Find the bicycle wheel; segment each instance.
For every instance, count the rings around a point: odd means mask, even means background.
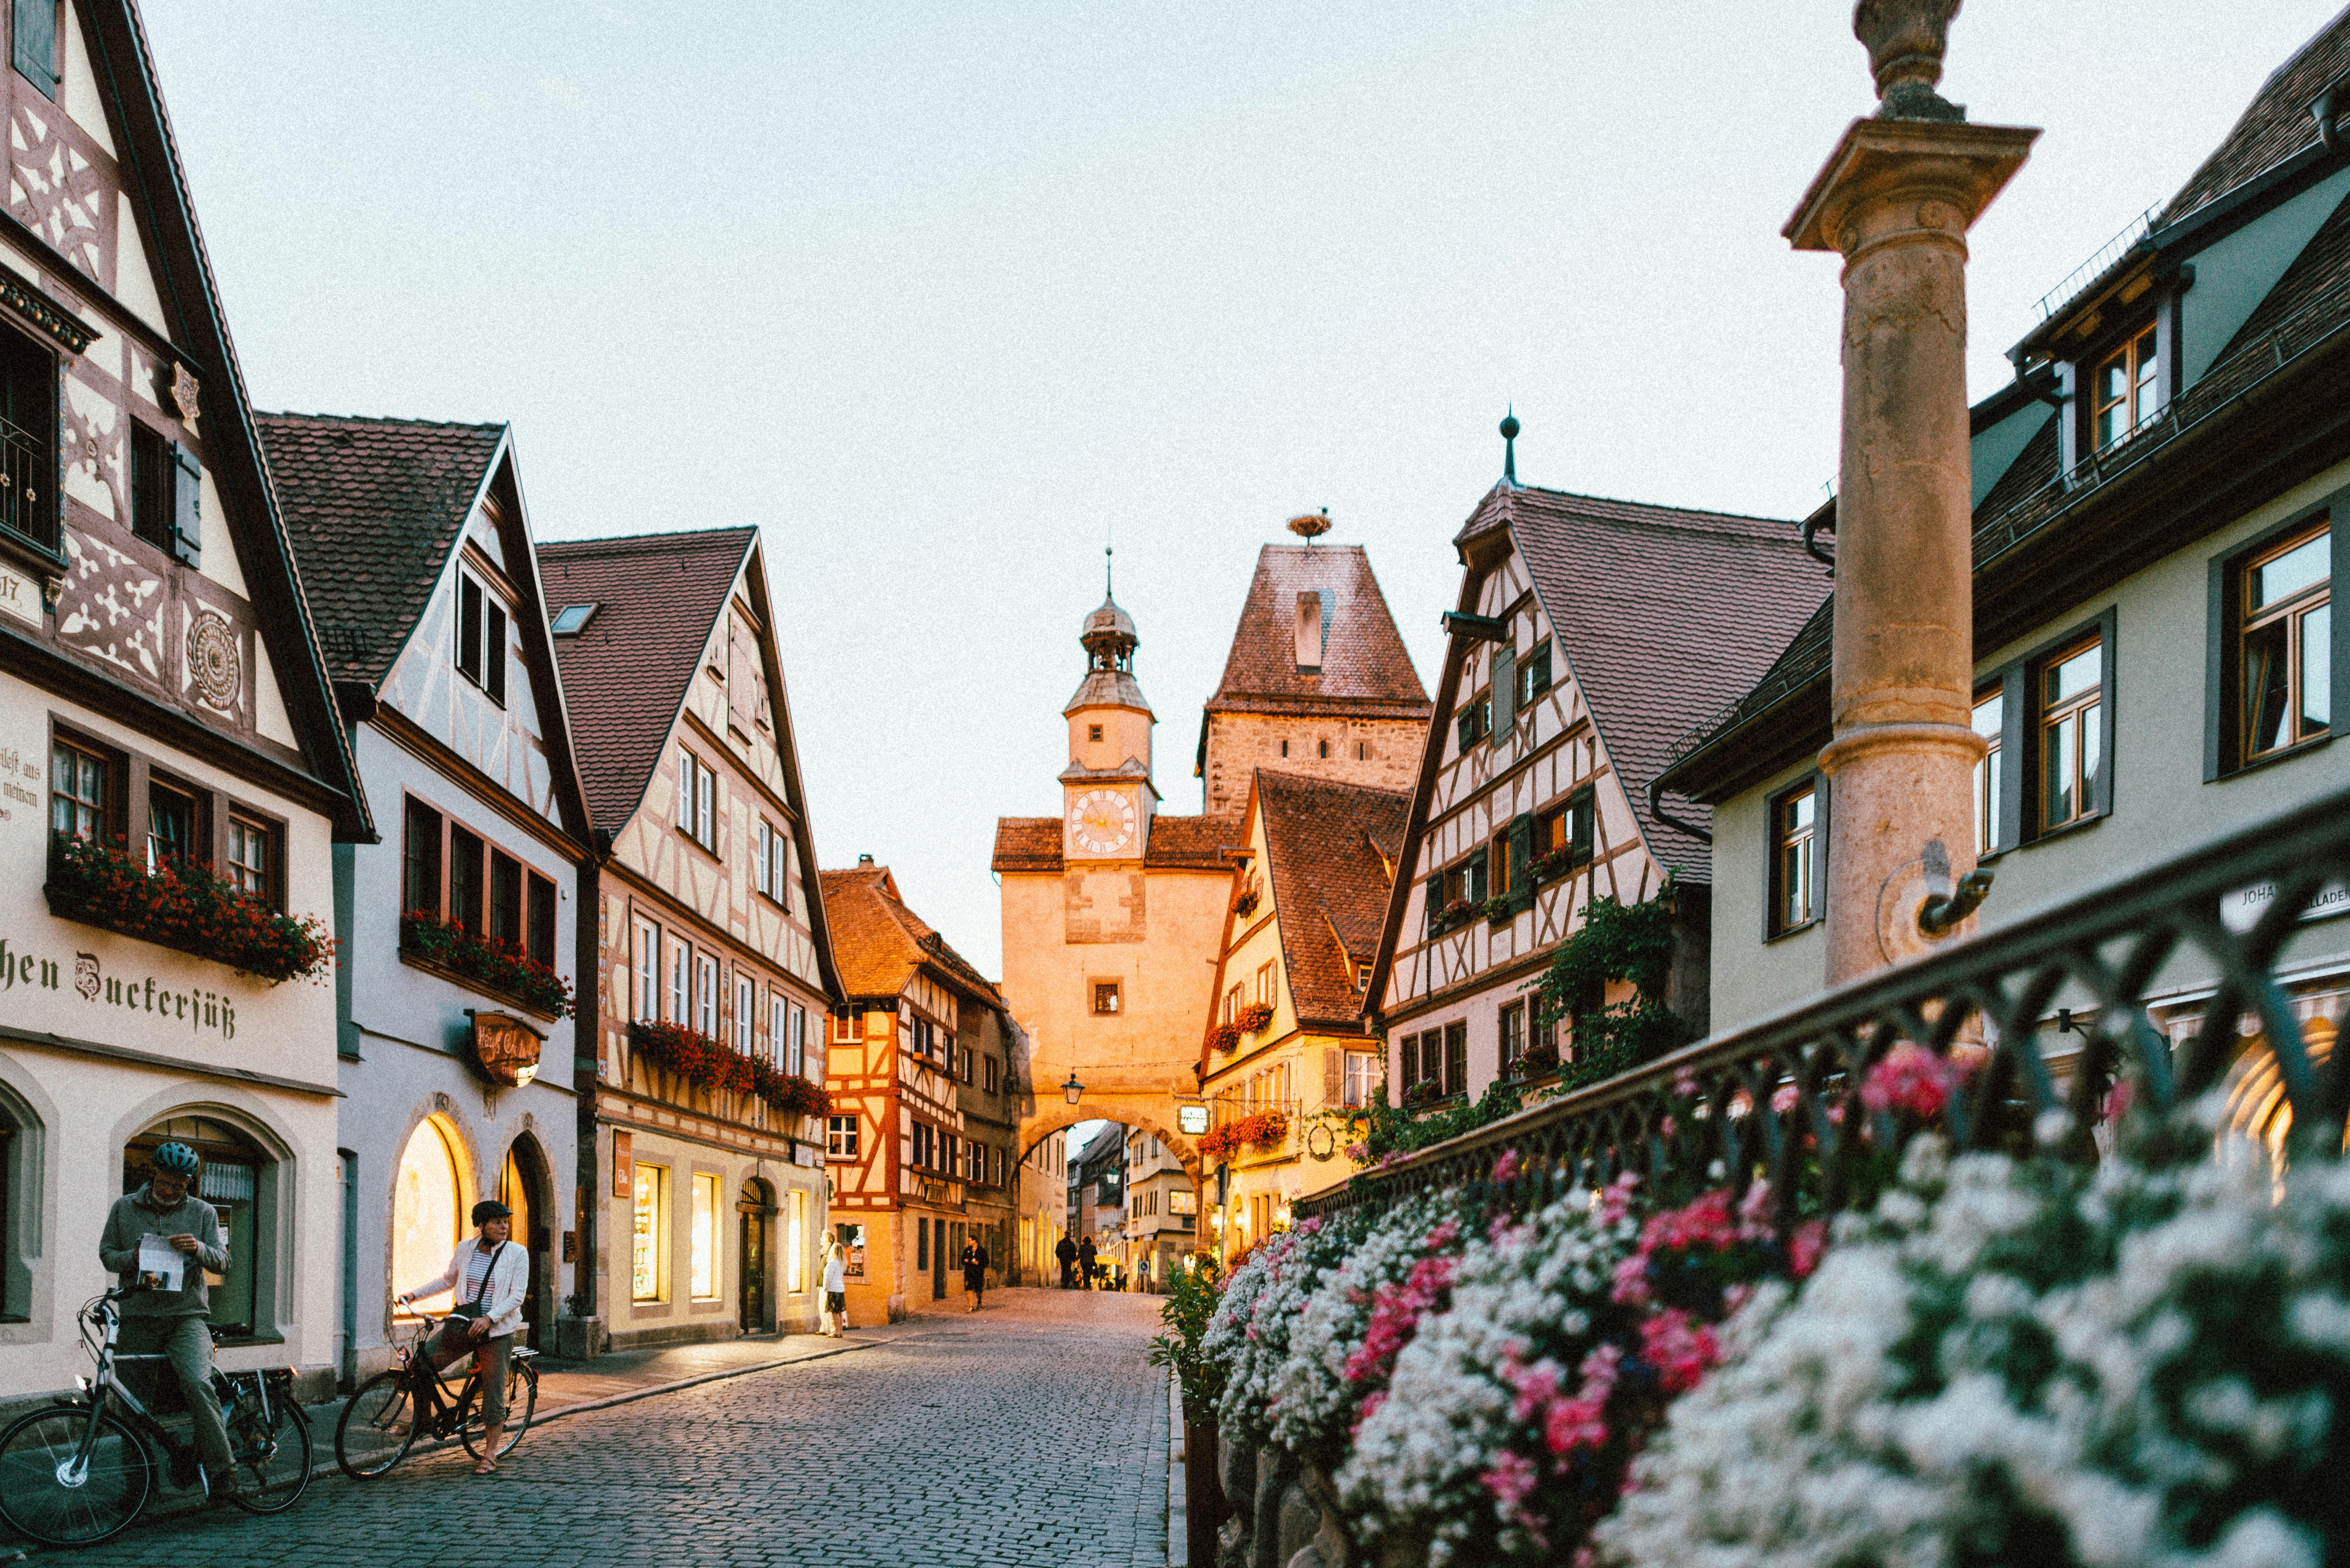
[[[312,1462],[312,1440],[305,1414],[289,1399],[273,1401],[265,1420],[256,1405],[241,1400],[227,1421],[227,1430],[239,1477],[250,1489],[234,1500],[248,1511],[265,1514],[279,1512],[293,1505],[307,1488]]]
[[[143,1510],[155,1486],[155,1464],[140,1435],[110,1413],[97,1413],[86,1405],[38,1410],[18,1420],[0,1435],[0,1519],[29,1539],[47,1545],[83,1546],[105,1541],[127,1526]]]
[[[512,1450],[528,1427],[534,1414],[538,1376],[527,1361],[510,1357],[506,1380],[505,1422],[496,1457],[502,1458]],[[462,1407],[462,1439],[467,1452],[478,1459],[483,1456],[480,1379],[469,1378]]]
[[[403,1458],[415,1439],[418,1415],[407,1372],[390,1369],[365,1382],[352,1397],[338,1419],[336,1435],[336,1458],[340,1469],[354,1479],[369,1479],[387,1472]]]

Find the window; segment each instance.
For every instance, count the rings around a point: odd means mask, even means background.
[[[635,989],[633,1018],[637,1021],[650,1023],[660,1018],[658,972],[660,937],[659,927],[639,919],[634,924]]]
[[[442,907],[442,862],[443,819],[438,811],[412,798],[406,801],[403,815],[402,909],[439,917]]]
[[[1374,965],[1369,961],[1358,961],[1355,964],[1355,990],[1358,992],[1366,992],[1369,986]]]
[[[1443,1092],[1448,1096],[1463,1095],[1467,1089],[1466,1042],[1467,1030],[1465,1021],[1446,1025],[1443,1032]]]
[[[1101,724],[1096,723],[1088,725],[1088,742],[1101,742],[1104,738],[1104,730]]]
[[[410,1282],[430,1279],[442,1271],[465,1232],[467,1185],[463,1177],[454,1142],[438,1117],[426,1117],[412,1132],[400,1157],[393,1190],[391,1288],[403,1290]],[[452,1297],[447,1293],[424,1299],[425,1310],[445,1311]]]
[[[524,906],[522,869],[519,861],[501,850],[490,850],[489,919],[488,935],[494,940],[516,950],[522,949]]]
[[[916,1264],[918,1271],[930,1269],[931,1232],[931,1221],[927,1216],[917,1216],[917,1249]]]
[[[1272,1005],[1275,999],[1275,964],[1271,961],[1257,967],[1254,977],[1254,1002],[1262,1005]]]
[[[1769,806],[1772,845],[1770,936],[1784,935],[1819,919],[1824,907],[1820,884],[1819,781],[1814,776],[1773,798]]]
[[[1976,850],[1979,857],[1991,855],[2000,846],[2000,813],[2002,798],[2002,740],[2005,704],[2003,690],[1996,687],[1978,695],[1972,710],[1972,729],[1986,739],[1990,750],[1973,770],[1973,794]]]
[[[196,800],[192,794],[151,777],[148,791],[146,859],[150,873],[166,865],[184,862],[190,858],[195,847],[196,822]]]
[[[533,872],[528,875],[527,954],[536,962],[552,968],[556,958],[556,888],[552,880]]]
[[[458,587],[457,641],[455,655],[458,670],[487,693],[494,701],[503,705],[506,697],[507,613],[502,604],[470,573],[460,571]]]
[[[56,494],[57,367],[56,357],[20,331],[0,328],[0,524],[54,556],[58,548]],[[13,7],[19,21],[19,69],[23,69],[22,21],[28,12],[47,12],[47,6],[36,0]]]
[[[466,829],[451,826],[447,858],[449,876],[449,919],[475,934],[484,932],[484,845],[481,837]]]
[[[1471,699],[1462,706],[1457,720],[1458,749],[1464,753],[1469,747],[1487,736],[1492,731],[1492,700],[1489,692]]]
[[[1481,847],[1467,859],[1443,872],[1439,907],[1464,900],[1482,904],[1488,898],[1487,866],[1487,851]]]
[[[715,1039],[719,1034],[719,967],[715,956],[702,954],[697,956],[695,966],[694,1027],[701,1034]]]
[[[1095,1016],[1112,1016],[1120,1012],[1121,987],[1118,981],[1097,981],[1092,983],[1092,1011]]]
[[[715,853],[714,774],[692,752],[681,750],[676,819],[679,828],[705,849]]]
[[[739,973],[735,976],[734,993],[733,1039],[735,1051],[745,1056],[754,1055],[754,1035],[755,1014],[755,982],[750,975]]]
[[[1000,1069],[998,1060],[992,1054],[984,1058],[983,1079],[984,1091],[992,1094],[998,1091],[1000,1085]]]
[[[558,611],[551,625],[552,635],[561,638],[576,637],[580,634],[599,607],[595,603],[566,606]]]
[[[227,822],[225,877],[242,891],[270,902],[276,901],[272,847],[275,835],[270,827],[232,813]]]
[[[861,1005],[853,1005],[831,1015],[833,1038],[843,1043],[854,1042],[862,1039],[865,1011]]]
[[[916,1122],[911,1128],[910,1164],[918,1168],[927,1168],[931,1163],[932,1148],[932,1130],[925,1124]]]
[[[130,523],[134,536],[159,548],[171,550],[174,537],[174,470],[168,442],[161,433],[133,419],[130,429]]]
[[[1503,1077],[1514,1079],[1518,1075],[1519,1064],[1526,1051],[1526,1008],[1524,1002],[1513,1002],[1503,1006],[1499,1012],[1499,1057]]]
[[[689,945],[673,935],[666,938],[668,966],[667,986],[668,993],[666,1012],[668,1022],[683,1025],[690,1023],[690,1004],[688,986]]]
[[[692,1182],[690,1290],[694,1300],[713,1300],[718,1294],[718,1272],[717,1255],[719,1236],[720,1183],[716,1174],[695,1173]]]
[[[193,1147],[203,1161],[192,1195],[214,1208],[231,1262],[224,1273],[207,1273],[213,1326],[228,1338],[247,1338],[264,1333],[276,1324],[276,1296],[277,1168],[246,1135],[220,1119],[183,1112],[151,1125],[125,1145],[121,1191],[133,1192],[149,1179],[152,1150],[164,1141],[180,1141]]]
[[[2125,440],[2153,419],[2161,407],[2156,328],[2150,325],[2106,358],[2095,370],[2092,389],[2094,447],[2100,452]]]
[[[1527,653],[1516,667],[1515,684],[1516,706],[1521,709],[1528,707],[1536,697],[1548,691],[1552,683],[1552,657],[1550,641],[1545,640]]]
[[[828,1116],[827,1133],[827,1158],[832,1159],[853,1160],[858,1158],[859,1154],[858,1117],[851,1114]]]
[[[111,760],[77,745],[59,741],[53,745],[52,797],[52,830],[67,837],[105,836],[109,825],[109,787],[111,771]]]
[[[757,890],[775,903],[789,910],[788,869],[785,848],[788,839],[785,833],[762,818],[758,825],[755,838],[754,876]]]
[[[2329,526],[2296,534],[2252,558],[2243,568],[2241,580],[2239,667],[2242,680],[2243,761],[2247,762],[2329,732],[2333,652],[2330,597],[2333,566]]]
[[[1235,984],[1229,989],[1222,1001],[1220,1023],[1229,1024],[1233,1023],[1241,1008],[1243,993],[1241,986]]]
[[[1369,761],[1369,745],[1367,742],[1358,741],[1356,744],[1357,761]]]
[[[795,1075],[805,1075],[806,1072],[806,1013],[803,1006],[795,1002],[789,1005],[784,1070]]]
[[[1371,1105],[1378,1081],[1378,1057],[1372,1052],[1346,1052],[1343,1066],[1342,1103],[1348,1107],[1360,1107]]]
[[[2085,818],[2097,812],[2102,751],[2102,639],[2095,637],[2049,658],[2039,670],[2039,827],[2044,832]]]
[[[640,1163],[634,1166],[632,1261],[632,1299],[638,1302],[658,1302],[664,1299],[661,1262],[665,1241],[668,1169],[660,1166]]]

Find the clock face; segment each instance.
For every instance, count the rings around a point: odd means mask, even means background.
[[[1068,825],[1072,848],[1082,854],[1100,856],[1114,854],[1128,846],[1135,838],[1136,813],[1132,800],[1126,794],[1106,790],[1091,790],[1077,796],[1072,806]]]

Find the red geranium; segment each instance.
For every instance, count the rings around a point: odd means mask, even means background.
[[[166,861],[151,872],[140,856],[102,844],[94,836],[55,839],[47,891],[52,913],[210,959],[272,984],[300,978],[324,979],[332,968],[337,948],[323,921],[312,915],[297,920],[273,909],[265,900],[192,861]]]

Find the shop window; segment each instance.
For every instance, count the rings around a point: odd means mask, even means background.
[[[277,1193],[276,1165],[242,1131],[215,1118],[186,1115],[154,1123],[125,1145],[121,1191],[133,1193],[148,1180],[153,1149],[164,1141],[179,1141],[195,1148],[203,1162],[193,1193],[214,1208],[230,1259],[226,1272],[206,1275],[213,1329],[230,1339],[275,1338],[275,1214]]]
[[[392,1238],[391,1290],[398,1291],[442,1272],[467,1231],[464,1195],[472,1189],[463,1172],[456,1141],[437,1117],[428,1117],[417,1127],[400,1153],[392,1198]],[[444,1312],[452,1298],[448,1292],[420,1302],[420,1311]]]
[[[1770,936],[1782,936],[1808,926],[1822,917],[1824,903],[1821,872],[1823,864],[1820,812],[1820,781],[1813,776],[1771,798],[1768,808],[1771,839]]]
[[[788,1192],[785,1212],[785,1288],[787,1293],[798,1293],[806,1290],[806,1222],[808,1204],[806,1190],[795,1189]]]
[[[720,1205],[720,1179],[714,1174],[696,1173],[692,1179],[691,1258],[691,1293],[694,1300],[712,1300],[719,1294],[718,1252]]]
[[[632,1258],[632,1299],[642,1303],[665,1300],[662,1262],[666,1241],[668,1168],[656,1165],[638,1162],[634,1168]]]

